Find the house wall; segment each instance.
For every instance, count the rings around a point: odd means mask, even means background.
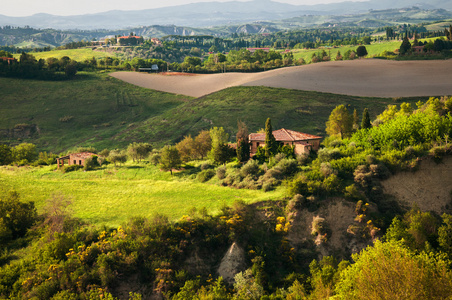
[[[85,160],[86,159],[82,158],[72,155],[71,154],[69,160],[68,165],[80,165],[84,166],[85,162]]]

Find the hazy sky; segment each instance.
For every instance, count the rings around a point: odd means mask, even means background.
[[[102,12],[112,10],[134,10],[154,8],[179,5],[197,2],[211,2],[215,1],[219,2],[232,1],[230,0],[142,0],[131,0],[127,1],[123,0],[8,0],[4,0],[0,7],[0,14],[10,16],[29,16],[38,13],[47,13],[57,15],[75,15]],[[277,0],[277,2],[282,2],[297,5],[305,5],[325,3],[342,2],[347,0]]]

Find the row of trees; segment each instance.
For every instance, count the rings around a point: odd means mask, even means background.
[[[47,60],[41,59],[37,60],[33,55],[22,52],[19,61],[14,60],[10,61],[6,60],[0,60],[0,76],[7,77],[32,78],[55,80],[68,78],[72,78],[76,75],[77,71],[86,67],[86,66],[70,59],[69,57],[65,56],[60,59],[52,58],[48,58]],[[0,54],[6,55],[2,57],[12,57],[11,53],[0,53]]]

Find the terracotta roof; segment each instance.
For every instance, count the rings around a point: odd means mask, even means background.
[[[74,153],[70,155],[73,157],[81,158],[85,159],[97,154],[89,152],[83,152],[79,153]]]
[[[125,39],[132,38],[136,38],[137,39],[141,37],[137,36],[122,36],[118,38],[121,39]]]
[[[277,142],[278,141],[301,141],[306,140],[321,139],[322,137],[309,134],[286,129],[282,128],[283,129],[276,130],[272,132]],[[251,133],[249,136],[249,140],[252,141],[265,141],[265,133]]]

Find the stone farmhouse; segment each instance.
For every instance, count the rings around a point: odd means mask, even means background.
[[[274,137],[276,141],[287,145],[293,146],[295,154],[300,155],[305,153],[309,153],[311,150],[318,151],[322,137],[309,134],[286,129],[282,128],[283,129],[276,130],[272,132]],[[256,154],[257,148],[265,146],[265,133],[264,132],[260,133],[252,133],[249,135],[250,149],[250,155],[252,156]]]
[[[85,159],[90,158],[95,155],[97,156],[97,154],[89,152],[80,152],[82,153],[77,153],[69,154],[69,155],[57,158],[57,162],[58,168],[63,167],[64,167],[65,162],[66,160],[68,165],[79,165],[84,166],[85,164]]]

